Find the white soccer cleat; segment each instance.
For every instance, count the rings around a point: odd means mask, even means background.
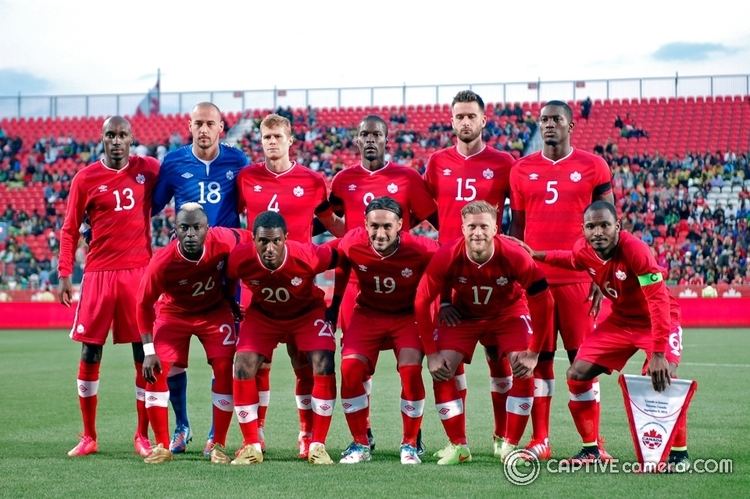
[[[369,446],[358,444],[355,443],[349,447],[347,454],[338,461],[342,464],[354,464],[371,461],[371,454]]]
[[[400,449],[400,458],[401,464],[409,465],[416,464],[421,464],[421,460],[418,454],[418,449],[415,447],[407,444],[403,444]]]

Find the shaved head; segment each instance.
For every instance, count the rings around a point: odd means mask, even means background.
[[[114,127],[118,125],[122,125],[129,130],[131,130],[131,125],[128,120],[121,116],[111,116],[105,120],[103,124],[102,129],[103,135],[108,128]]]

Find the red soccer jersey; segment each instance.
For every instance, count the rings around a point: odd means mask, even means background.
[[[80,237],[79,228],[86,214],[89,218],[92,236],[86,260],[85,271],[121,270],[142,267],[148,264],[151,254],[151,200],[160,165],[156,159],[131,156],[124,168],[117,170],[105,166],[100,160],[83,168],[73,177],[61,237],[58,269],[61,277],[71,276],[75,252]]]
[[[665,270],[658,265],[647,244],[628,233],[621,231],[619,242],[612,257],[607,261],[602,260],[583,237],[574,244],[572,252],[559,250],[547,251],[545,260],[553,264],[586,271],[599,286],[604,294],[612,301],[612,312],[608,319],[628,329],[651,329],[654,336],[654,351],[661,352],[665,351],[670,326],[679,324],[679,306],[676,301],[669,293],[663,280],[667,275]]]
[[[251,232],[238,229],[231,229],[219,227],[211,227],[206,235],[203,254],[198,261],[189,260],[183,256],[177,239],[172,240],[166,247],[156,252],[149,264],[140,285],[138,296],[137,318],[140,332],[151,332],[155,318],[154,306],[158,300],[160,304],[159,314],[186,315],[201,315],[219,307],[229,305],[225,293],[228,286],[225,281],[225,271],[228,255],[239,243],[252,241]]]
[[[510,308],[525,300],[524,293],[533,284],[544,280],[544,275],[528,254],[517,244],[502,236],[495,236],[494,241],[494,252],[490,259],[482,264],[477,264],[469,258],[463,238],[440,248],[430,262],[419,284],[416,300],[416,312],[420,336],[425,344],[426,353],[434,352],[434,342],[430,345],[433,328],[433,321],[430,316],[430,304],[439,296],[444,289],[450,289],[452,295],[451,302],[464,320],[485,320],[498,318]]]
[[[574,148],[565,158],[555,161],[545,158],[541,152],[534,153],[519,160],[512,169],[510,177],[512,210],[525,211],[525,225],[524,240],[532,247],[539,250],[570,248],[582,234],[581,223],[585,208],[597,197],[610,191],[611,173],[605,161],[601,157]],[[589,278],[583,273],[560,269],[541,264],[550,284],[589,282]]]
[[[356,299],[357,304],[385,314],[398,314],[412,311],[418,283],[427,265],[439,246],[437,242],[425,237],[415,236],[405,231],[401,232],[397,250],[384,258],[372,248],[367,230],[363,227],[357,227],[335,242],[342,259],[342,264],[350,266],[357,276],[359,284],[359,293]]]
[[[343,207],[346,231],[364,224],[364,211],[368,203],[376,197],[388,196],[396,200],[401,206],[403,213],[403,227],[408,231],[417,221],[425,219],[437,210],[435,204],[418,172],[412,168],[389,163],[377,170],[371,171],[359,164],[353,165],[337,173],[332,182],[331,191],[331,202],[334,207]]]
[[[455,146],[435,152],[428,160],[424,177],[431,195],[437,201],[439,225],[439,241],[445,245],[462,236],[461,208],[472,201],[484,200],[500,209],[500,218],[505,201],[510,195],[509,176],[514,159],[511,155],[485,146],[480,152],[470,156],[463,156]]]
[[[248,227],[252,229],[252,224],[256,216],[263,211],[272,210],[280,213],[286,221],[289,239],[305,243],[310,241],[312,234],[312,224],[315,208],[327,199],[327,190],[325,181],[321,175],[295,162],[291,168],[280,174],[274,173],[267,168],[264,162],[242,169],[237,178],[239,211],[247,210]]]
[[[263,265],[254,244],[243,244],[234,249],[229,257],[228,276],[232,279],[241,279],[252,292],[251,306],[256,308],[268,317],[276,319],[289,319],[297,317],[319,306],[324,307],[324,291],[315,285],[315,276],[330,267],[333,261],[334,250],[329,246],[317,246],[313,244],[287,240],[285,248],[286,254],[283,262],[279,268],[271,270]]]

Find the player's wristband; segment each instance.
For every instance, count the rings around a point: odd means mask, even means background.
[[[144,355],[148,356],[151,355],[155,355],[155,348],[153,343],[152,342],[150,343],[143,343],[143,347]]]

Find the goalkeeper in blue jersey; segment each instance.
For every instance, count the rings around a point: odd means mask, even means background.
[[[243,151],[219,142],[224,126],[220,110],[214,103],[202,102],[195,105],[190,115],[189,127],[193,142],[168,154],[164,159],[160,169],[158,181],[153,194],[152,214],[158,214],[174,198],[176,208],[188,202],[199,202],[208,217],[209,225],[233,228],[241,226],[237,208],[237,197],[236,178],[242,168],[250,163]],[[174,453],[183,453],[192,437],[187,411],[187,379],[186,366],[174,366],[169,373],[168,382],[171,403],[175,414],[176,425],[169,449]],[[211,452],[213,427],[210,432],[206,451]]]

